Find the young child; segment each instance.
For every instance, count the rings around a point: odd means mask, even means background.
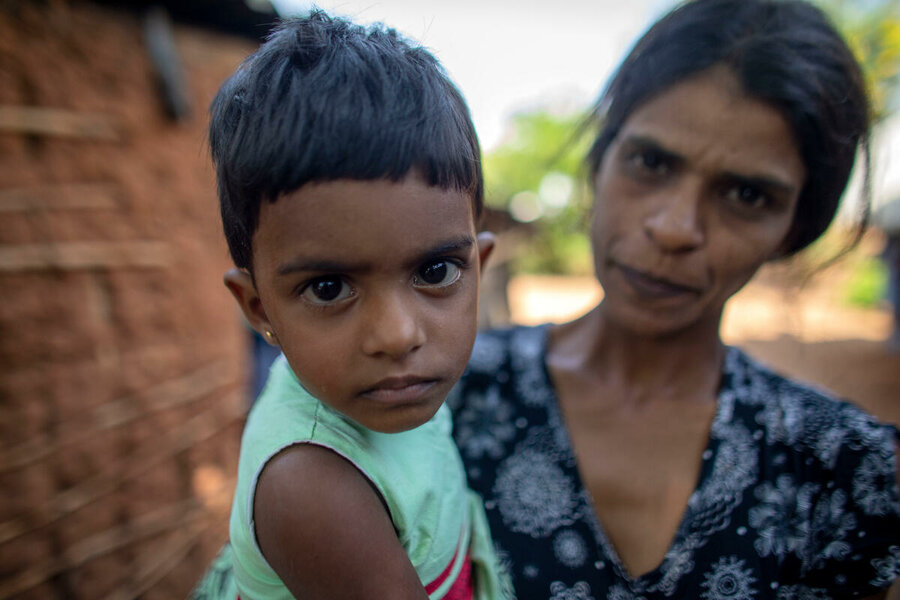
[[[465,368],[475,336],[479,272],[493,245],[490,235],[475,235],[483,197],[479,147],[466,105],[433,56],[381,26],[363,28],[317,11],[308,17],[284,22],[223,86],[211,106],[210,145],[217,169],[222,219],[235,268],[224,279],[252,327],[283,351],[249,416],[243,436],[237,486],[230,522],[230,544],[194,597],[333,599],[505,598],[508,589],[495,557],[480,499],[466,488],[461,460],[450,436],[450,415],[442,401]]]

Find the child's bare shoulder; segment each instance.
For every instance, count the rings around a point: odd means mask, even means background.
[[[256,535],[263,555],[285,584],[297,598],[350,598],[383,597],[418,599],[427,598],[418,577],[398,539],[387,510],[379,494],[365,476],[349,461],[330,449],[310,444],[297,444],[284,449],[267,463],[259,477],[253,507]]]

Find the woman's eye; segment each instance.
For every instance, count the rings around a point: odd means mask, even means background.
[[[415,284],[420,287],[444,287],[454,284],[459,278],[461,273],[459,266],[450,260],[442,259],[438,259],[427,263],[418,270],[415,277]]]
[[[726,189],[725,194],[726,200],[734,205],[743,209],[758,209],[766,207],[769,203],[769,199],[767,195],[756,187],[745,184],[737,184]]]
[[[634,168],[639,172],[645,174],[650,174],[658,176],[668,173],[670,166],[665,155],[652,149],[642,149],[634,152],[627,157],[629,165]]]
[[[315,279],[308,283],[301,292],[301,296],[307,301],[311,303],[321,305],[337,303],[350,297],[353,293],[352,289],[342,278],[335,276],[328,276]]]

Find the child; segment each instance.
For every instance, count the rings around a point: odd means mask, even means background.
[[[252,327],[284,353],[272,367],[269,382],[250,413],[243,436],[237,486],[231,518],[230,544],[194,597],[362,599],[499,598],[506,594],[479,499],[466,488],[462,463],[450,437],[450,415],[442,401],[465,368],[475,336],[479,271],[493,246],[491,236],[474,231],[483,196],[478,142],[464,101],[431,54],[381,27],[363,28],[316,11],[306,18],[285,21],[222,87],[211,108],[210,145],[216,165],[225,235],[236,267],[224,279]]]

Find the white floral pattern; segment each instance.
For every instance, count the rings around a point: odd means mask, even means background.
[[[876,571],[876,576],[873,581],[873,585],[888,585],[900,576],[900,547],[896,546],[890,546],[889,553],[885,558],[873,559],[871,562]]]
[[[760,503],[749,510],[749,525],[758,532],[754,546],[761,556],[775,555],[780,558],[789,552],[796,552],[802,549],[809,536],[810,515],[813,505],[813,497],[820,486],[809,482],[797,487],[790,474],[783,474],[778,477],[774,486],[769,482],[764,482],[755,488],[755,495]]]
[[[745,567],[745,561],[733,556],[721,558],[704,577],[704,581],[701,585],[704,589],[701,595],[705,600],[750,600],[755,597],[757,592],[753,585],[757,579],[751,575],[752,570]]]
[[[831,600],[831,598],[824,589],[814,588],[802,585],[779,586],[777,593],[776,600]]]
[[[588,548],[584,539],[578,532],[568,529],[564,529],[556,534],[553,541],[553,547],[555,556],[560,563],[572,568],[576,568],[581,566],[585,563],[588,553]]]
[[[897,495],[890,485],[895,476],[895,461],[876,454],[867,454],[857,468],[853,480],[853,498],[863,509],[866,513],[872,515],[883,515],[893,512],[897,512]]]
[[[495,374],[504,362],[507,356],[505,344],[502,340],[486,336],[482,336],[477,338],[473,348],[470,360],[468,367],[471,371],[491,375]]]
[[[696,534],[685,536],[684,539],[676,540],[666,555],[660,568],[663,574],[658,583],[649,587],[652,592],[661,592],[668,597],[673,595],[681,578],[695,568],[694,559],[695,551],[701,544],[702,538]]]
[[[576,505],[574,480],[546,455],[532,450],[525,450],[508,458],[498,467],[494,489],[498,508],[507,526],[513,531],[539,537],[545,537],[558,528],[574,522]]]
[[[516,350],[511,357],[511,368],[517,373],[516,384],[517,395],[527,405],[534,407],[544,406],[554,398],[554,393],[543,384],[544,375],[542,371],[528,367],[542,360],[544,345],[542,340],[523,331],[521,335],[514,333],[512,343]]]
[[[900,497],[895,476],[895,429],[878,423],[855,407],[832,399],[819,390],[792,382],[763,368],[734,347],[726,352],[718,403],[697,486],[689,500],[681,524],[660,566],[637,577],[629,573],[593,510],[592,499],[579,478],[575,456],[543,361],[547,327],[522,328],[480,335],[472,363],[449,402],[456,413],[456,437],[466,463],[470,486],[483,496],[493,534],[509,563],[520,600],[669,600],[687,598],[710,600],[813,600],[872,595],[900,575]]]
[[[591,593],[590,586],[585,582],[581,581],[576,583],[570,588],[565,586],[565,584],[559,581],[556,581],[551,584],[550,589],[551,595],[550,600],[595,600]]]
[[[736,506],[740,504],[744,492],[756,478],[758,466],[758,457],[754,447],[755,443],[749,431],[741,425],[722,422],[718,416],[713,423],[711,437],[718,442],[711,474],[690,497],[688,506],[692,517],[689,523],[691,532],[705,537],[725,528],[730,524],[731,514]]]
[[[644,596],[637,595],[628,590],[624,585],[619,584],[611,587],[607,595],[607,600],[646,600]]]
[[[512,418],[514,412],[511,403],[502,399],[497,388],[493,387],[480,394],[471,394],[467,399],[466,407],[457,413],[454,420],[455,436],[460,452],[471,458],[479,458],[485,455],[495,459],[501,458],[504,452],[503,443],[509,441],[515,435],[515,425]],[[491,419],[486,421],[479,419],[479,415],[491,415]]]
[[[849,535],[856,530],[857,519],[853,513],[846,510],[846,495],[842,490],[837,490],[832,493],[823,495],[817,503],[813,512],[809,528],[809,542],[803,556],[804,568],[821,568],[830,560],[840,561],[848,557],[852,548],[849,541]]]

